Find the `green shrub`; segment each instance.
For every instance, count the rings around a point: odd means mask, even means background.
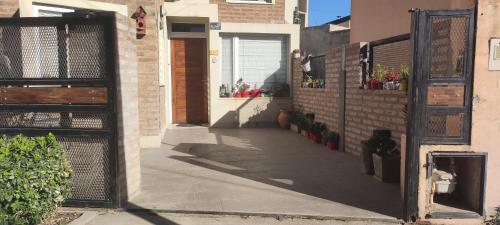
[[[13,137],[4,136],[0,138],[0,225],[22,225],[37,224],[41,222],[43,218],[52,212],[68,198],[70,194],[70,186],[71,170],[68,163],[64,149],[57,142],[54,135],[50,134],[42,137],[27,137],[20,135]]]

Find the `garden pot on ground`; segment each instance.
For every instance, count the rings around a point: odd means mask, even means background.
[[[337,142],[333,141],[329,141],[326,143],[326,147],[331,150],[338,150],[338,147]]]
[[[373,165],[375,176],[378,179],[384,182],[399,182],[400,174],[400,157],[399,155],[395,156],[381,156],[377,154],[373,153],[375,154],[372,154],[373,161]]]
[[[290,127],[290,125],[291,111],[282,109],[281,111],[280,109],[280,113],[278,117],[278,122],[280,127],[284,129],[289,129]]]
[[[322,138],[321,134],[319,133],[311,133],[310,138],[311,140],[318,144],[321,144]]]
[[[369,175],[373,175],[374,173],[373,160],[372,155],[375,150],[376,149],[371,149],[370,147],[366,145],[362,145],[362,155],[363,169],[365,173]]]
[[[290,124],[290,128],[293,132],[301,134],[299,133],[301,133],[300,128],[297,124],[291,123]]]

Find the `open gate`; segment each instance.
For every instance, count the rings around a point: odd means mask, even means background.
[[[113,207],[116,202],[116,168],[117,152],[115,98],[115,36],[114,17],[107,15],[92,16],[88,15],[79,17],[43,18],[16,18],[0,19],[0,133],[9,135],[22,134],[30,136],[45,135],[51,131],[65,148],[73,171],[72,188],[72,198],[65,204],[85,206]]]
[[[472,82],[475,33],[475,10],[454,10],[430,11],[414,10],[412,17],[412,28],[411,39],[412,45],[411,60],[412,74],[410,81],[410,87],[408,99],[408,116],[405,193],[405,216],[407,220],[417,220],[419,211],[418,200],[419,173],[425,173],[424,169],[419,168],[420,146],[424,145],[470,144],[471,111],[472,97]]]

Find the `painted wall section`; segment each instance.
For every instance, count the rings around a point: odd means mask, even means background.
[[[291,108],[291,102],[290,98],[257,98],[253,99],[239,98],[231,99],[219,97],[220,77],[220,67],[221,33],[238,34],[238,33],[253,34],[279,34],[288,36],[289,40],[289,51],[299,48],[300,32],[300,25],[290,24],[254,23],[245,23],[221,22],[221,30],[209,30],[206,35],[210,54],[208,58],[209,90],[209,116],[210,126],[221,127],[234,127],[263,125],[276,122],[280,108]],[[165,24],[169,21],[178,21],[216,22],[220,22],[220,6],[215,4],[199,3],[166,2],[163,7],[167,9]],[[170,81],[171,80],[170,71],[169,43],[159,50],[167,52],[165,55],[165,96],[162,96],[167,117],[166,124],[171,123],[171,99],[170,94],[171,90]],[[167,29],[163,29],[163,37],[167,44],[169,39]],[[288,64],[289,81],[291,79],[291,60]]]
[[[474,0],[389,0],[351,0],[351,36],[350,43],[367,42],[378,40],[390,37],[410,33],[411,14],[407,12],[412,8],[429,9],[461,9],[474,7]]]
[[[500,71],[488,71],[489,43],[490,38],[495,37],[500,37],[500,19],[500,0],[479,0],[478,5],[476,47],[473,95],[474,96],[472,118],[472,149],[475,151],[488,152],[487,190],[486,193],[486,205],[490,210],[494,207],[500,207],[500,141]]]

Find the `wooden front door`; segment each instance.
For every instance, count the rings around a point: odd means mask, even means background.
[[[171,40],[171,54],[172,76],[172,99],[173,123],[191,123],[195,124],[208,123],[208,111],[207,68],[206,39],[200,38],[182,38]]]

